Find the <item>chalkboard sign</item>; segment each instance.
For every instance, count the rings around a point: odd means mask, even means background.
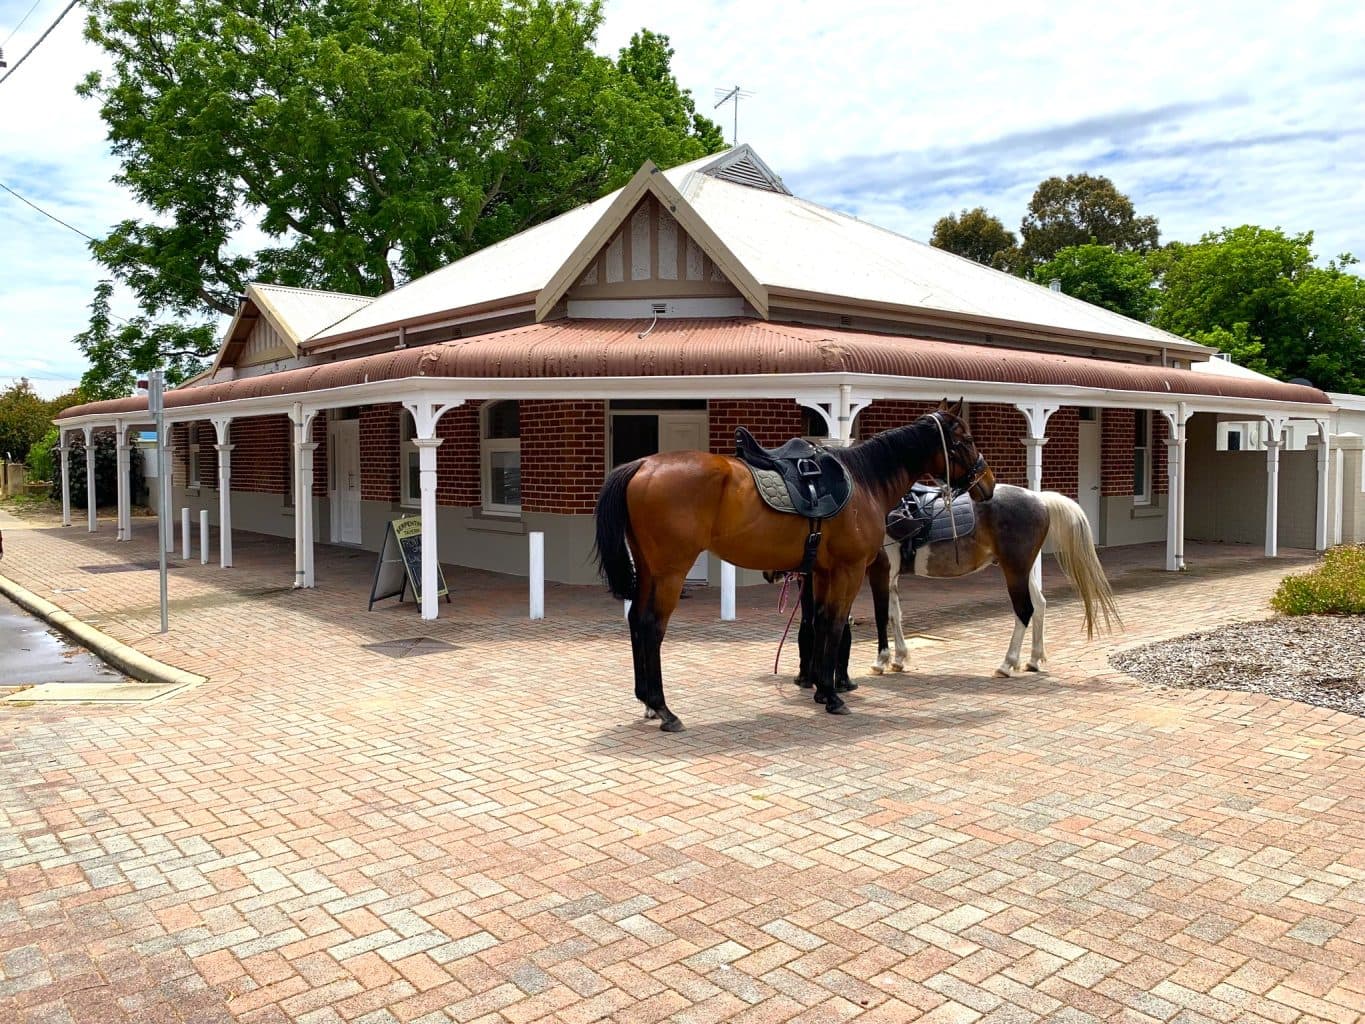
[[[384,542],[379,553],[369,605],[370,610],[377,601],[396,596],[402,601],[408,586],[412,588],[417,605],[421,605],[422,558],[420,517],[405,517],[387,523]],[[438,597],[444,596],[450,603],[450,596],[439,562],[437,566]]]

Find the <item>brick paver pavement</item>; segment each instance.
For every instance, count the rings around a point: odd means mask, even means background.
[[[862,681],[849,718],[831,719],[769,670],[781,624],[770,588],[741,593],[741,621],[719,623],[714,592],[684,601],[664,653],[669,699],[689,731],[667,736],[638,717],[620,608],[591,588],[551,587],[547,622],[526,622],[521,582],[451,569],[455,599],[437,623],[421,623],[411,606],[364,612],[373,555],[320,547],[317,591],[292,593],[289,543],[239,534],[236,569],[176,568],[170,637],[156,636],[156,574],[82,570],[152,558],[148,524],[133,542],[6,518],[5,574],[152,654],[212,678],[189,696],[142,707],[19,707],[0,711],[0,1022],[161,1022],[694,1021],[1357,1021],[1365,1011],[1365,719],[1253,695],[1142,687],[1106,667],[1114,647],[1265,612],[1275,581],[1305,556],[1268,563],[1247,549],[1195,547],[1189,577],[1161,574],[1154,547],[1107,555],[1129,632],[1086,646],[1068,589],[1050,568],[1052,676],[990,679],[1008,638],[1008,611],[997,579],[909,587],[911,628],[948,638],[923,649],[915,673]],[[420,636],[453,648],[395,661],[362,645]],[[873,655],[863,629],[855,666]]]

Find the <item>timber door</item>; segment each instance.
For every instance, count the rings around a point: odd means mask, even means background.
[[[335,543],[359,545],[362,541],[359,439],[359,419],[348,419],[329,423],[328,449],[331,470],[329,491],[331,522],[331,540]]]

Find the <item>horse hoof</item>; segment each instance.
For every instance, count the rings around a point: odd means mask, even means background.
[[[998,678],[1010,678],[1012,674],[1009,668],[1003,666],[994,670],[994,676]]]
[[[884,669],[881,666],[875,665],[869,668],[869,670],[872,674],[880,676],[884,673]]]
[[[826,705],[826,712],[833,715],[848,715],[852,713],[848,706],[842,703],[837,705]]]
[[[893,663],[890,668],[892,672],[899,673],[903,673],[905,670],[905,666],[902,664],[897,664]]]
[[[1025,667],[1027,672],[1043,675],[1048,674],[1046,670],[1039,665],[1030,664]]]
[[[816,692],[813,697],[813,702],[819,704],[824,704],[827,702],[827,698],[823,693]]]
[[[676,718],[663,722],[660,727],[660,730],[669,733],[678,733],[684,731],[684,726],[680,719]]]
[[[835,691],[841,693],[855,691],[858,687],[858,684],[850,680],[845,680],[836,684]]]
[[[803,689],[811,689],[814,685],[812,681],[802,676],[797,676],[794,680],[795,685]]]
[[[643,719],[647,721],[655,719],[658,717],[657,713],[654,709],[646,708],[643,715]]]

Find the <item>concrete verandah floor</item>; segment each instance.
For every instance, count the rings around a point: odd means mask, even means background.
[[[670,703],[689,731],[669,737],[638,718],[621,607],[594,587],[549,587],[546,622],[526,621],[525,581],[447,567],[454,602],[423,623],[411,602],[365,611],[375,555],[319,546],[316,591],[293,591],[291,542],[236,534],[236,568],[183,566],[172,573],[171,634],[158,636],[155,572],[86,570],[155,559],[154,532],[142,521],[134,541],[7,517],[5,574],[130,644],[211,680],[183,698],[137,708],[16,708],[0,712],[0,1021],[36,1021],[698,1021],[1357,1020],[1365,1010],[1365,800],[1365,720],[1266,697],[1142,687],[1107,668],[1114,648],[1264,614],[1276,581],[1309,556],[1266,561],[1251,549],[1191,545],[1189,575],[1163,574],[1156,547],[1105,552],[1129,631],[1085,644],[1071,592],[1049,565],[1051,676],[993,680],[1011,625],[999,579],[905,584],[908,628],[939,636],[904,677],[863,678],[848,719],[832,719],[770,669],[781,626],[774,587],[741,590],[739,622],[718,622],[718,595],[705,589],[683,602],[663,654]],[[364,645],[422,636],[452,646],[396,659]],[[864,628],[855,648],[855,675],[873,654]]]

